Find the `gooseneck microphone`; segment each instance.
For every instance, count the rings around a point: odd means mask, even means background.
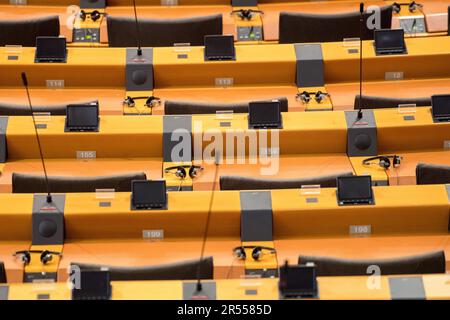
[[[212,190],[207,217],[204,232],[202,245],[201,250],[200,258],[200,262],[198,266],[197,274],[197,278],[196,293],[200,293],[203,289],[201,281],[201,267],[204,255],[205,247],[209,229],[210,219],[215,192],[216,183],[218,171],[218,167],[220,160],[220,154],[216,153],[215,158],[215,171]]]
[[[358,108],[357,121],[362,119],[363,115],[362,108],[362,89],[363,69],[362,71],[363,65],[363,59],[362,52],[363,48],[362,43],[363,30],[364,20],[364,3],[360,3],[360,32],[360,53],[359,74],[360,77],[359,82],[359,97]]]
[[[21,75],[23,84],[26,90],[28,101],[29,106],[31,113],[32,118],[39,151],[46,182],[47,194],[46,202],[48,203],[52,203],[52,196],[51,196],[47,173],[44,159],[43,155],[39,136],[34,115],[31,101],[29,93],[27,77],[25,72],[22,72]]]
[[[141,42],[140,33],[139,22],[138,22],[136,6],[135,0],[133,0],[133,5],[135,20],[136,29],[138,46],[137,53],[138,56],[142,56]]]

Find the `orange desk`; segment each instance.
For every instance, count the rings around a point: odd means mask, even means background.
[[[29,89],[31,101],[34,107],[39,106],[66,105],[65,104],[83,103],[99,100],[100,115],[123,115],[123,107],[122,102],[125,97],[125,88],[79,88],[75,87],[54,89],[42,87],[33,87]],[[20,87],[0,87],[0,102],[3,103],[28,106],[28,102],[25,89]]]
[[[238,164],[236,160],[234,164],[229,164],[223,163],[218,166],[218,171],[216,183],[216,189],[220,190],[219,180],[221,176],[241,176],[266,179],[297,179],[349,172],[354,172],[349,159],[345,154],[331,154],[311,155],[305,154],[301,155],[283,156],[277,159],[267,159],[257,160],[255,164],[251,164],[249,159],[244,160],[245,164]],[[209,190],[212,188],[216,169],[214,164],[202,163],[198,162],[205,168],[193,181],[194,190]]]
[[[371,288],[366,285],[371,278],[364,276],[356,276],[354,277],[318,277],[319,299],[329,300],[354,299],[387,300],[391,299],[389,279],[397,276],[381,276],[379,288]],[[183,281],[121,281],[112,283],[112,300],[179,300],[183,299],[182,289]],[[216,300],[279,300],[278,279],[231,279],[216,281]],[[13,300],[36,300],[40,294],[48,295],[51,300],[71,300],[71,293],[66,283],[42,283],[40,284],[10,284],[8,299]],[[444,274],[422,275],[427,300],[436,299],[450,299],[450,287],[449,276]],[[257,291],[254,295],[246,294],[247,290]]]
[[[95,159],[89,160],[67,159],[50,159],[45,161],[48,176],[52,176],[77,177],[118,175],[120,174],[146,172],[147,179],[161,179],[162,158],[125,158],[115,159]],[[27,160],[8,161],[1,170],[0,179],[0,192],[12,193],[12,173],[24,173],[44,176],[41,160],[37,159],[29,159]]]
[[[264,39],[270,41],[277,41],[279,36],[279,18],[280,12],[300,12],[320,14],[331,14],[355,11],[359,11],[359,2],[347,1],[331,1],[320,2],[316,1],[311,3],[298,1],[300,2],[269,3],[261,3],[257,6],[260,10],[264,11],[264,15],[262,15],[264,30]],[[371,1],[363,1],[367,5],[376,5],[381,6],[386,5],[382,0],[373,0]]]
[[[435,94],[446,94],[450,93],[450,78],[445,78],[443,79],[431,79],[409,80],[385,81],[363,81],[363,95],[396,98],[418,98],[429,97]],[[333,106],[333,110],[354,110],[354,104],[355,96],[359,94],[359,83],[354,82],[352,83],[332,83],[324,85],[331,96]]]
[[[298,91],[296,85],[272,86],[237,86],[229,87],[175,88],[158,88],[153,91],[154,96],[161,98],[162,102],[161,106],[155,107],[152,114],[164,114],[164,102],[167,100],[176,101],[191,102],[219,104],[223,104],[245,102],[271,99],[284,97],[288,99],[288,103],[289,111],[304,111],[306,106],[295,98]]]
[[[367,259],[388,259],[422,254],[422,253],[442,250],[446,253],[447,267],[448,271],[450,268],[450,235],[445,233],[440,235],[428,235],[412,236],[408,235],[394,236],[353,236],[333,238],[324,237],[322,238],[305,238],[281,240],[275,240],[275,246],[277,250],[277,256],[281,266],[287,259],[292,264],[297,263],[298,259],[300,255],[309,256],[324,256],[348,259],[362,260]]]
[[[174,263],[182,261],[193,260],[199,259],[201,250],[202,242],[189,239],[179,239],[176,241],[159,241],[153,242],[149,240],[129,239],[122,239],[110,241],[106,240],[92,241],[87,240],[81,241],[69,241],[64,244],[63,256],[59,265],[58,272],[58,281],[65,281],[68,276],[67,271],[71,263],[85,263],[126,267],[130,267],[149,266]],[[205,253],[205,257],[212,256],[214,260],[214,279],[239,278],[244,274],[244,265],[243,261],[235,260],[232,249],[240,245],[239,238],[229,239],[216,239],[206,242]]]
[[[395,169],[387,170],[390,185],[405,184],[416,184],[416,167],[418,163],[421,163],[450,166],[450,150],[443,151],[441,148],[441,150],[422,152],[409,152],[401,153],[402,159],[401,166]]]
[[[236,26],[234,18],[230,13],[234,9],[229,5],[216,5],[207,3],[209,4],[200,6],[194,5],[163,6],[159,5],[155,6],[148,6],[138,5],[137,8],[138,19],[162,19],[160,20],[190,18],[202,16],[208,16],[218,14],[222,14],[223,24],[223,34],[230,34],[236,36]],[[134,17],[133,6],[108,6],[106,12],[111,16]],[[101,42],[107,43],[108,41],[106,26],[106,22],[105,20],[102,26]]]
[[[65,6],[60,5],[60,6],[41,5],[41,2],[34,5],[16,5],[18,6],[10,5],[0,4],[0,20],[17,20],[32,19],[57,15],[59,16],[60,24],[60,35],[65,36],[68,42],[72,42],[72,29],[74,16],[71,16],[71,11]]]

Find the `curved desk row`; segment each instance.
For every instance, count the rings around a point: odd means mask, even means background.
[[[379,287],[374,288],[367,285],[371,278],[362,276],[356,277],[318,277],[319,299],[329,300],[354,299],[363,300],[367,299],[374,300],[387,300],[399,298],[394,292],[395,285],[391,280],[399,277],[390,277],[384,276],[379,279]],[[183,295],[183,281],[135,281],[127,282],[112,282],[112,300],[124,300],[161,300],[166,299],[173,300],[190,299]],[[280,299],[277,279],[242,279],[240,280],[221,280],[215,281],[216,287],[216,300],[275,300]],[[14,300],[36,300],[40,299],[71,300],[71,292],[65,283],[49,284],[15,284],[9,285],[5,299]],[[436,275],[408,276],[399,278],[417,278],[421,280],[423,289],[421,297],[416,295],[416,299],[450,299],[450,283],[448,275],[438,274]],[[1,287],[2,291],[7,291]]]
[[[234,86],[265,85],[295,85],[297,65],[295,46],[293,44],[260,46],[254,45],[236,47],[236,61],[204,62],[204,47],[189,47],[186,52],[180,53],[177,48],[154,48],[152,57],[154,88],[213,86],[218,78],[232,78]],[[0,73],[10,75],[0,79],[0,86],[14,87],[21,86],[20,72],[26,72],[31,86],[46,87],[46,80],[65,80],[65,87],[125,87],[126,48],[68,48],[68,63],[34,64],[35,48],[23,48],[19,53],[9,52],[9,48],[2,47],[0,51]],[[403,73],[403,80],[434,78],[448,78],[450,71],[449,66],[445,63],[450,57],[450,42],[447,37],[405,39],[409,54],[401,55],[375,56],[373,41],[363,41],[364,61],[364,81],[382,81],[386,79],[386,73]],[[357,82],[359,78],[359,56],[341,42],[321,43],[324,67],[323,76],[326,84],[346,82]],[[18,60],[10,60],[8,56],[15,56]],[[387,66],[396,66],[394,70]]]

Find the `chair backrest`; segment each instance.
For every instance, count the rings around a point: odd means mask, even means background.
[[[219,111],[233,111],[233,113],[248,113],[249,102],[240,102],[227,104],[213,103],[209,103],[186,101],[176,101],[166,100],[164,104],[165,112],[166,115],[196,114],[213,114]],[[285,97],[281,97],[279,98],[269,99],[272,100],[276,100],[280,101],[280,112],[288,112],[288,99]]]
[[[373,265],[379,267],[382,275],[411,274],[420,274],[445,273],[445,254],[442,250],[436,252],[426,253],[421,255],[397,258],[393,259],[373,260],[355,260],[326,257],[312,256],[300,256],[298,262],[302,264],[309,262],[313,262],[316,266],[317,276],[347,276],[368,275],[368,267]]]
[[[419,163],[416,167],[416,184],[420,185],[431,184],[450,184],[450,166],[439,165]]]
[[[207,257],[201,260],[197,259],[170,264],[153,266],[133,267],[123,267],[100,265],[80,263],[71,263],[72,266],[77,266],[82,271],[93,271],[103,269],[109,269],[111,281],[123,281],[166,280],[190,280],[197,279],[199,273],[201,279],[213,279],[214,270],[213,261],[213,257]]]
[[[238,176],[220,176],[220,190],[252,190],[275,189],[298,189],[305,185],[319,185],[323,188],[330,187],[336,187],[337,177],[354,175],[352,172],[347,172],[343,173],[339,173],[331,175],[322,176],[298,179],[268,179]]]
[[[5,103],[0,103],[0,116],[29,116],[31,113],[29,105],[21,105]],[[66,106],[73,103],[68,103],[60,105],[45,105],[37,106],[33,105],[33,112],[42,112],[49,113],[52,115],[66,115]],[[97,102],[99,101],[91,101],[87,102],[76,102],[76,104],[88,104]]]
[[[334,14],[318,14],[285,12],[281,12],[279,19],[279,43],[299,43],[322,42],[336,42],[341,41],[345,38],[360,38],[360,14],[358,10],[354,12]],[[385,6],[380,8],[380,29],[390,29],[392,17],[392,6]],[[365,12],[364,17],[363,40],[374,39],[374,30],[367,27],[367,20],[372,15]]]
[[[85,177],[67,177],[49,176],[48,178],[51,192],[59,193],[94,192],[98,189],[115,189],[116,192],[127,192],[131,191],[131,182],[134,180],[146,180],[146,174],[142,172],[140,173],[129,173],[120,175]],[[47,191],[45,177],[40,175],[13,173],[12,178],[12,189],[13,193],[44,193]]]
[[[23,20],[4,20],[0,21],[0,46],[11,45],[19,45],[29,47],[35,47],[36,43],[36,36],[52,36],[56,37],[60,35],[60,31],[59,16],[49,16],[47,17]]]
[[[361,101],[361,109],[369,109],[392,108],[397,108],[399,104],[414,104],[417,106],[431,106],[431,97],[409,98],[394,98],[375,96],[369,96],[363,95]],[[360,95],[355,95],[354,108],[355,110],[359,109],[359,105]]]
[[[204,43],[204,36],[209,35],[221,35],[223,32],[222,14],[208,16],[180,19],[161,20],[147,19],[139,19],[139,23],[141,42],[142,46],[151,47],[157,47],[172,46],[177,43],[189,43],[193,46],[202,46]],[[108,16],[107,20],[108,36],[109,47],[137,47],[136,27],[134,18]]]
[[[0,283],[5,283],[7,282],[6,271],[4,265],[4,264],[1,260],[0,262]]]

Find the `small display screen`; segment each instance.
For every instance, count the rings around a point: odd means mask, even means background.
[[[134,207],[155,208],[161,208],[166,206],[167,200],[166,185],[165,181],[155,180],[151,181],[132,181],[132,200]]]
[[[343,177],[339,177],[337,180],[338,194],[339,201],[344,201],[363,200],[372,199],[372,187],[371,176],[347,176]]]
[[[36,59],[56,59],[65,60],[66,56],[66,38],[62,37],[36,37]]]
[[[70,129],[70,127],[81,127],[94,128],[98,127],[99,115],[98,105],[94,104],[92,105],[68,105],[66,113],[67,113],[67,125]]]
[[[277,101],[271,101],[249,102],[249,120],[250,126],[259,126],[272,125],[277,126],[281,123],[280,102],[276,100]]]
[[[82,271],[80,274],[80,285],[79,289],[74,288],[72,292],[72,298],[75,300],[89,300],[110,299],[111,297],[110,272],[106,271]]]
[[[433,117],[450,117],[450,94],[446,95],[436,95],[432,96],[432,111]]]
[[[280,269],[280,282],[282,293],[288,296],[310,296],[316,294],[317,290],[316,271],[314,266],[300,265],[295,265],[291,266],[285,266]]]
[[[404,29],[387,29],[385,30],[376,30],[374,34],[375,41],[375,45],[377,50],[396,49],[400,49],[404,48]]]
[[[212,36],[205,36],[205,55],[207,58],[224,57],[235,58],[234,40],[233,36],[214,35]]]

